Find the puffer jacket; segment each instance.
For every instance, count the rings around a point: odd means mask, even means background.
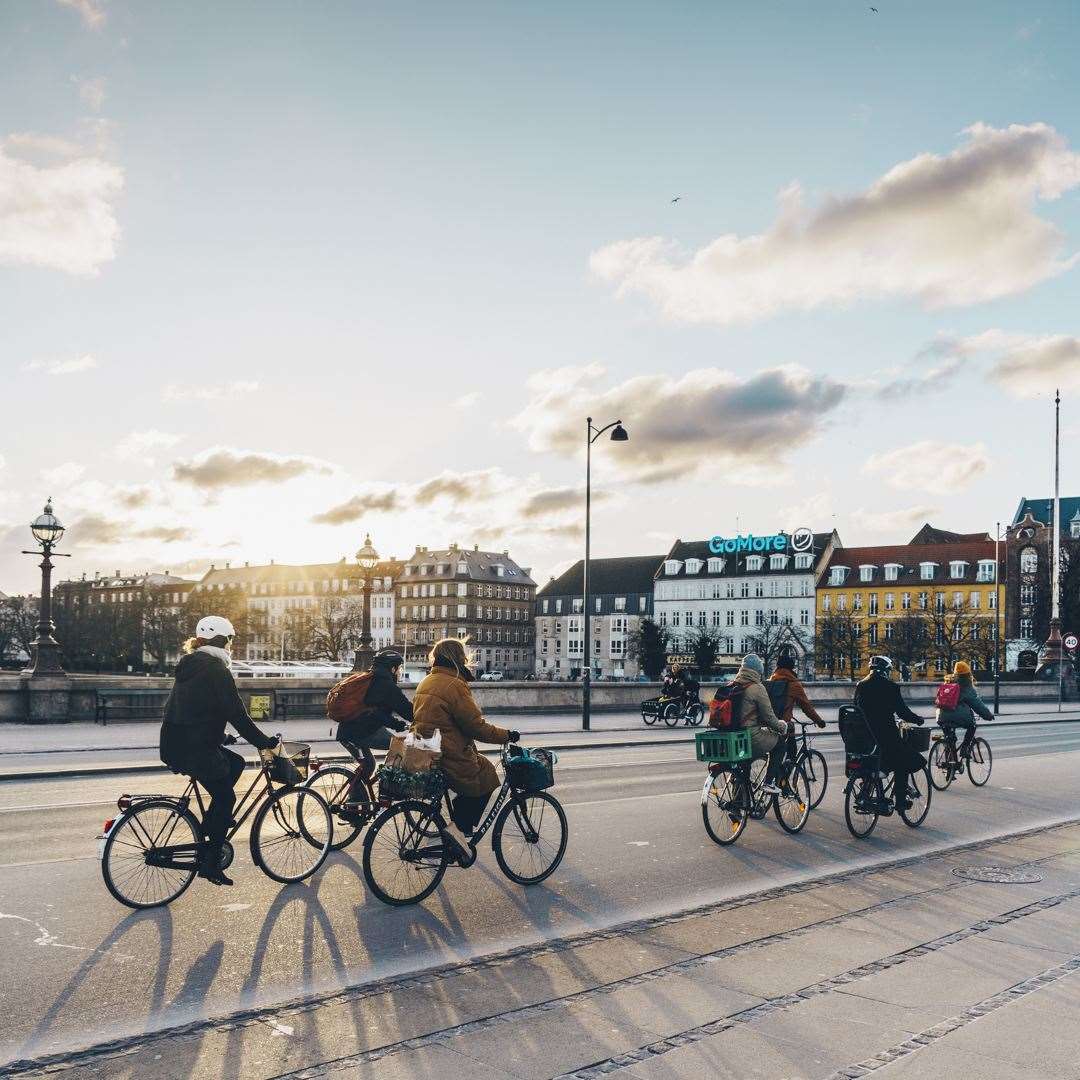
[[[488,795],[499,787],[499,779],[492,762],[478,754],[475,740],[500,745],[509,743],[509,731],[485,721],[465,679],[450,668],[435,666],[419,684],[413,698],[413,731],[428,739],[438,729],[441,733],[442,766],[450,788],[459,794],[476,797]]]
[[[792,719],[795,706],[798,705],[801,710],[809,719],[820,727],[824,727],[825,723],[811,703],[801,682],[791,669],[777,667],[770,677],[770,682],[783,682],[787,684],[785,704],[780,719],[789,723]]]
[[[741,710],[741,727],[751,730],[751,742],[753,757],[762,757],[774,748],[780,736],[787,733],[787,725],[775,715],[760,673],[741,666],[732,682],[744,686]]]
[[[957,676],[949,675],[944,679],[946,683],[957,682],[960,687],[960,695],[957,707],[951,710],[937,709],[937,724],[948,723],[964,725],[975,722],[976,715],[986,721],[993,721],[995,715],[982,700],[975,688],[972,676],[963,674]]]

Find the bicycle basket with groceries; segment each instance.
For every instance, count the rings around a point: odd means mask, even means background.
[[[280,741],[275,748],[260,750],[260,757],[268,772],[269,777],[272,782],[288,786],[295,786],[307,779],[310,768],[310,746],[302,743],[291,743]]]
[[[511,748],[506,759],[506,778],[513,790],[532,794],[546,789],[554,785],[553,765],[559,760],[554,752],[541,748]]]
[[[410,731],[393,736],[382,767],[379,772],[379,802],[384,803],[405,799],[425,799],[439,796],[446,785],[441,768],[441,733],[437,728],[429,739]]]

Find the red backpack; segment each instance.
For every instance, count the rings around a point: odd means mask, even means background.
[[[725,729],[737,728],[741,726],[741,716],[745,685],[732,683],[717,689],[709,707],[710,713],[708,726],[712,728]]]
[[[934,703],[938,709],[951,710],[958,708],[960,697],[960,685],[954,682],[948,683],[940,684],[936,692]]]
[[[327,696],[326,707],[327,715],[332,721],[340,723],[356,719],[366,710],[365,701],[367,693],[373,678],[373,672],[367,672],[350,674],[332,687]]]

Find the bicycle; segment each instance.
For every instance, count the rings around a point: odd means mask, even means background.
[[[702,816],[706,832],[713,841],[723,846],[733,844],[741,835],[749,819],[763,820],[771,806],[778,822],[787,833],[798,834],[805,825],[812,807],[809,783],[801,764],[786,758],[784,775],[779,782],[780,794],[767,793],[763,790],[768,767],[766,761],[711,762],[701,796]],[[701,740],[707,733],[700,733],[696,739]],[[745,752],[749,755],[749,738]]]
[[[362,861],[364,877],[377,899],[393,907],[420,903],[438,887],[452,858],[464,869],[475,864],[479,844],[493,825],[492,846],[499,868],[513,882],[527,886],[538,884],[552,874],[563,859],[568,841],[568,827],[565,812],[557,799],[545,790],[527,791],[515,785],[513,759],[525,752],[515,747],[502,750],[504,778],[492,807],[470,840],[470,852],[464,857],[456,856],[457,847],[443,837],[450,810],[450,796],[440,769],[422,776],[423,796],[392,802],[373,822],[365,835]],[[510,864],[519,854],[524,865],[518,868]],[[445,800],[446,817],[441,811]]]
[[[974,738],[969,745],[957,744],[956,727],[950,724],[942,724],[940,733],[933,736],[934,744],[929,755],[929,773],[932,784],[939,791],[945,791],[957,776],[965,772],[974,786],[982,787],[988,782],[992,769],[992,751],[986,739],[979,737]]]
[[[205,839],[202,824],[207,809],[199,783],[191,779],[179,797],[162,794],[122,795],[118,800],[119,817],[106,822],[98,849],[105,885],[114,898],[128,907],[144,909],[167,905],[183,895],[197,874],[199,852]],[[303,744],[288,744],[284,758],[271,751],[260,751],[261,765],[249,788],[238,802],[222,851],[220,870],[227,870],[236,855],[232,841],[245,822],[254,815],[249,837],[249,847],[253,863],[272,879],[287,885],[307,879],[320,869],[330,850],[333,828],[329,808],[318,792],[291,781],[294,775],[303,780],[310,748]],[[293,767],[293,773],[280,764],[283,760]],[[193,811],[192,802],[198,807],[198,818]],[[274,782],[286,785],[275,790]]]
[[[911,828],[918,828],[925,821],[930,809],[932,789],[929,767],[925,766],[917,773],[908,776],[909,797],[895,806],[895,774],[880,771],[880,749],[875,744],[869,752],[846,752],[845,822],[851,835],[860,839],[869,836],[882,816],[891,816],[895,807],[904,823]],[[916,726],[900,723],[902,737],[909,731],[914,730],[929,737],[929,732]]]
[[[706,706],[697,700],[693,701],[673,700],[666,704],[661,704],[659,716],[668,727],[676,727],[681,719],[688,726],[695,727],[701,725],[706,713]]]
[[[795,721],[802,729],[801,735],[788,737],[795,741],[798,748],[792,758],[795,764],[801,766],[809,783],[811,794],[811,809],[816,809],[823,800],[828,784],[828,767],[824,755],[819,751],[810,747],[807,731],[811,724],[801,721]]]

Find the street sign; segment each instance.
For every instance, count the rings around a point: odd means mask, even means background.
[[[1066,635],[1063,642],[1066,649],[1071,650],[1075,650],[1080,644],[1080,640],[1075,634],[1071,634]]]

